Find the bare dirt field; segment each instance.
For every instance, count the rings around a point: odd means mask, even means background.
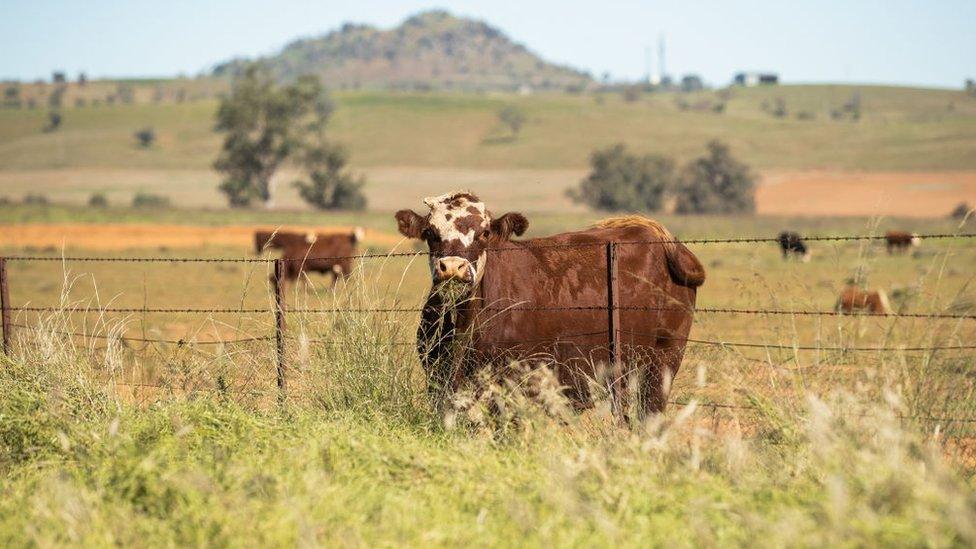
[[[758,213],[769,215],[944,217],[958,202],[976,203],[976,171],[869,172],[815,170],[765,170],[760,172],[760,183],[756,198]],[[564,192],[585,177],[586,169],[514,169],[428,168],[403,166],[399,167],[376,167],[362,170],[367,179],[366,193],[372,210],[387,211],[418,205],[421,197],[457,189],[472,190],[489,199],[495,208],[537,212],[585,212],[584,207],[571,201]],[[127,205],[135,192],[141,191],[168,196],[177,207],[223,207],[224,203],[216,188],[220,177],[208,170],[119,169],[52,169],[48,170],[0,170],[0,195],[17,200],[29,193],[41,193],[58,202],[85,203],[93,192],[104,192],[112,204]],[[277,206],[290,209],[304,207],[290,183],[296,175],[284,170],[277,178],[280,192]]]
[[[944,217],[960,202],[976,203],[976,171],[938,172],[844,172],[822,171],[765,171],[756,197],[758,213],[772,215],[847,216],[879,215],[905,217]]]

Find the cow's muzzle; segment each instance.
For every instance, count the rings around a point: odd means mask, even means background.
[[[453,279],[468,283],[473,282],[475,277],[475,268],[469,260],[455,256],[441,257],[433,261],[433,277],[436,282],[442,282]]]

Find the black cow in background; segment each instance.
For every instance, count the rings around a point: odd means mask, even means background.
[[[782,231],[778,238],[784,260],[788,259],[791,255],[795,257],[799,257],[803,262],[809,262],[811,257],[811,253],[806,245],[803,241],[799,233],[792,231]]]

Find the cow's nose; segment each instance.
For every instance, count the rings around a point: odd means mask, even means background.
[[[435,276],[438,281],[443,281],[451,279],[458,279],[466,282],[471,280],[471,270],[470,262],[464,258],[456,257],[444,257],[437,260],[435,266]]]

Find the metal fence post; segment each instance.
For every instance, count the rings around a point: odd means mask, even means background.
[[[283,259],[276,259],[274,263],[273,286],[275,297],[275,317],[276,325],[275,329],[276,341],[277,375],[277,384],[279,392],[279,401],[283,403],[286,395],[287,382],[286,375],[285,340],[285,300],[284,293],[285,265]]]
[[[10,353],[11,326],[10,319],[10,308],[6,259],[0,256],[0,318],[2,318],[2,345],[4,354],[9,357]]]
[[[611,375],[611,400],[616,415],[622,417],[624,406],[623,375],[620,353],[620,330],[619,291],[617,277],[617,242],[607,242],[606,246],[607,278],[608,346],[608,363]]]

